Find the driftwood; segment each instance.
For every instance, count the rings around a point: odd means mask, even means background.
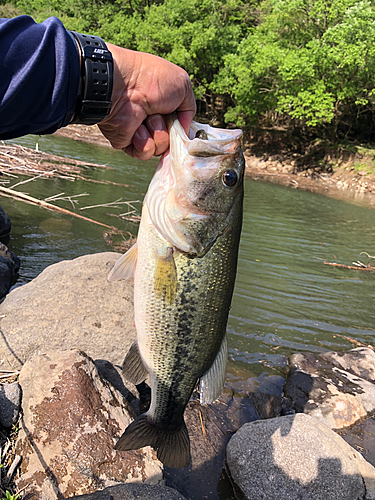
[[[375,266],[371,266],[371,264],[363,265],[355,265],[353,266],[345,265],[337,263],[333,263],[325,261],[324,260],[324,264],[338,267],[348,269],[366,271],[371,271],[375,272]]]
[[[79,173],[85,168],[92,169],[96,168],[109,169],[113,168],[106,165],[98,164],[55,155],[14,144],[3,144],[0,144],[0,160],[3,171],[29,175],[39,174],[43,172],[51,173],[51,170],[57,171],[62,174]]]
[[[368,348],[372,350],[375,350],[374,346],[366,344],[362,342],[357,340],[350,337],[339,334],[336,333],[335,336],[338,336],[360,347],[364,347]]]
[[[131,187],[127,184],[122,184],[111,181],[91,179],[81,175],[83,170],[92,170],[97,168],[104,169],[114,169],[107,165],[92,163],[71,158],[63,157],[18,145],[5,143],[0,144],[0,164],[1,168],[0,173],[13,177],[18,177],[14,174],[51,177],[55,177],[73,181],[77,179],[93,183],[126,187]]]
[[[116,228],[94,220],[76,213],[49,203],[42,200],[37,199],[23,193],[7,188],[0,186],[0,192],[8,196],[36,205],[38,205],[46,209],[55,211],[81,219],[101,226],[111,230],[117,233],[121,233],[122,231]]]

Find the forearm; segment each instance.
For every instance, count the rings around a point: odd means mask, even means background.
[[[0,64],[0,139],[8,139],[31,133],[52,133],[59,128],[68,124],[73,115],[77,97],[79,81],[79,57],[77,48],[73,39],[58,19],[54,18],[47,19],[44,23],[36,24],[29,16],[22,16],[12,19],[0,19],[0,39],[1,43]]]

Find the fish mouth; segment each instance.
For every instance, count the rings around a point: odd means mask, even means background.
[[[201,158],[207,157],[231,155],[240,149],[241,145],[241,140],[243,133],[241,129],[227,129],[213,128],[207,124],[203,124],[193,121],[190,127],[189,136],[186,133],[179,121],[176,114],[174,112],[170,117],[169,125],[170,133],[175,133],[184,144],[187,151],[188,155]],[[199,131],[204,131],[205,135],[208,139],[202,139],[196,136]],[[171,140],[171,144],[176,142]]]
[[[240,156],[242,131],[237,129],[231,130],[213,128],[208,125],[192,122],[188,137],[175,113],[168,117],[168,125],[170,136],[170,149],[163,156],[153,179],[150,184],[144,203],[147,208],[152,223],[166,243],[183,253],[201,255],[207,250],[208,238],[203,235],[202,224],[211,224],[211,232],[210,243],[214,236],[214,232],[218,237],[229,223],[220,203],[212,203],[206,206],[202,201],[205,193],[213,197],[215,192],[219,193],[220,179],[224,169],[235,170],[241,183],[244,164],[236,158]],[[228,191],[225,207],[229,210],[231,206],[229,201],[232,197]],[[233,188],[233,201],[237,189]],[[212,230],[213,225],[218,227],[216,231]],[[200,237],[194,237],[195,233],[199,233]],[[203,238],[205,243],[199,241]]]
[[[169,116],[168,126],[170,133],[170,148],[169,153],[170,159],[169,166],[174,185],[176,185],[177,178],[186,180],[189,176],[203,181],[205,178],[210,179],[214,172],[218,170],[218,165],[227,162],[241,151],[241,140],[243,133],[241,129],[226,129],[214,128],[209,125],[200,123],[193,121],[190,127],[189,136],[185,132],[175,113]],[[207,139],[196,137],[198,132],[203,132]]]

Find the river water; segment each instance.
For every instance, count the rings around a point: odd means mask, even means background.
[[[336,268],[324,264],[325,260],[349,265],[358,259],[366,263],[370,260],[360,253],[364,251],[374,255],[374,209],[291,188],[245,179],[244,222],[240,249],[237,281],[228,325],[229,347],[228,386],[239,392],[250,390],[275,391],[275,387],[280,389],[289,354],[301,351],[322,352],[328,350],[342,350],[354,347],[347,337],[372,345],[375,337],[374,289],[374,274],[367,272]],[[39,179],[15,188],[41,199],[62,193],[66,196],[88,194],[75,198],[80,202],[74,210],[69,201],[54,201],[56,205],[76,211],[83,207],[113,202],[119,199],[132,202],[139,215],[143,197],[157,164],[157,159],[146,163],[134,160],[120,152],[63,138],[29,136],[13,142],[34,148],[37,141],[39,150],[86,161],[105,164],[112,169],[86,169],[84,176],[130,185],[126,187],[60,179]],[[85,254],[113,250],[102,236],[105,229],[97,225],[1,196],[1,204],[12,220],[12,236],[9,246],[23,261],[17,287],[31,280],[50,264]],[[127,205],[82,209],[81,214],[96,220],[136,234],[139,225],[116,217],[128,211]],[[20,176],[6,187],[27,178]]]

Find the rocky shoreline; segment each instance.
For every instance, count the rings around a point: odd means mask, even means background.
[[[165,469],[149,447],[131,452],[118,452],[112,447],[129,422],[149,405],[149,389],[146,383],[136,387],[121,378],[120,365],[135,336],[133,321],[133,284],[124,282],[108,282],[107,274],[121,254],[106,252],[81,257],[49,266],[33,281],[12,291],[0,305],[0,369],[20,370],[17,396],[10,398],[11,388],[3,385],[0,392],[0,409],[8,407],[12,416],[10,422],[0,422],[1,433],[18,419],[19,431],[12,461],[18,465],[13,479],[16,490],[23,490],[23,498],[29,500],[74,498],[90,500],[148,498],[184,500],[218,499],[217,487],[225,475],[231,477],[236,497],[252,500],[298,500],[375,500],[375,468],[349,443],[358,426],[371,419],[375,409],[375,352],[369,348],[360,348],[340,353],[296,354],[291,357],[282,396],[249,392],[249,398],[238,398],[229,383],[218,401],[205,408],[192,399],[185,414],[192,446],[192,463],[185,469]],[[6,474],[10,471],[7,465],[1,473]]]

